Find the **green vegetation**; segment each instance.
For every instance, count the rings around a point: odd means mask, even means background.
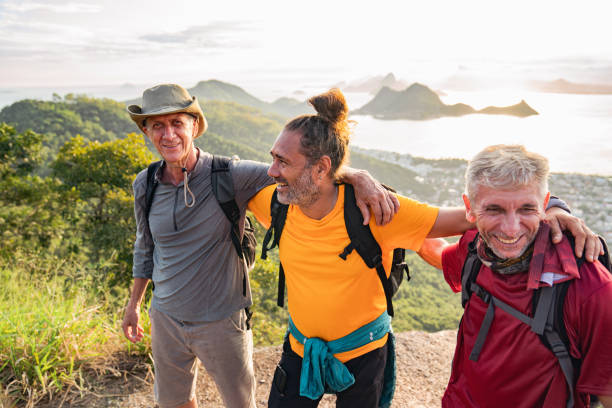
[[[18,401],[26,401],[30,406],[69,387],[86,387],[86,371],[110,366],[100,365],[100,361],[112,361],[112,353],[133,350],[122,337],[117,325],[130,283],[131,257],[135,224],[132,216],[131,180],[152,158],[142,139],[134,134],[104,143],[85,141],[80,135],[70,139],[50,161],[51,174],[44,176],[36,175],[43,161],[43,135],[28,130],[21,133],[2,122],[0,130],[0,234],[3,238],[0,250],[0,284],[3,289],[0,295],[0,378],[5,392]],[[140,347],[140,354],[146,357],[147,347]]]
[[[117,366],[119,356],[116,352],[122,350],[126,353],[143,354],[150,346],[149,338],[139,349],[131,347],[118,329],[117,323],[120,319],[120,301],[127,293],[127,288],[122,288],[114,295],[107,290],[111,285],[108,279],[110,264],[82,264],[73,260],[41,254],[18,252],[0,259],[0,323],[0,382],[5,393],[15,401],[27,402],[29,406],[36,406],[41,399],[52,398],[69,390],[86,390],[94,379],[91,373],[105,371]],[[148,316],[144,315],[143,324],[148,328]]]
[[[394,299],[394,304],[396,315],[393,321],[393,327],[396,332],[402,332],[410,330],[420,330],[430,332],[448,329],[456,329],[463,311],[460,294],[452,292],[445,281],[441,271],[424,263],[415,253],[407,254],[406,261],[410,270],[411,281],[403,283]]]
[[[113,140],[135,130],[134,124],[127,115],[124,104],[108,99],[96,99],[68,94],[63,99],[56,95],[55,101],[22,100],[4,108],[0,112],[0,122],[5,122],[14,126],[19,133],[29,129],[45,135],[44,144],[55,151],[72,137],[78,134],[89,140],[94,140],[102,142]]]

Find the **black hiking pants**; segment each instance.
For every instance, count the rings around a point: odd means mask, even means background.
[[[383,387],[384,371],[387,358],[387,344],[381,348],[376,349],[346,362],[345,365],[355,378],[355,383],[346,390],[337,394],[336,408],[352,408],[356,407],[365,408],[377,408]],[[291,350],[288,338],[283,345],[283,351],[280,362],[276,369],[272,383],[268,403],[268,408],[309,408],[318,406],[320,399],[314,400],[299,395],[299,388],[302,358]]]

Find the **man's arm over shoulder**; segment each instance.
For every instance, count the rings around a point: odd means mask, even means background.
[[[133,262],[133,277],[151,279],[153,268],[153,253],[154,245],[149,228],[148,222],[145,217],[145,210],[147,174],[146,168],[138,174],[132,185],[134,194],[134,211],[136,223],[136,238],[134,243]]]
[[[461,207],[442,207],[439,212],[436,220],[428,234],[428,238],[437,238],[458,235],[462,234],[469,229],[474,228],[474,224],[467,221],[465,208]]]
[[[574,339],[573,344],[578,348],[571,353],[580,356],[582,360],[581,369],[576,388],[580,392],[612,398],[612,276],[601,264],[584,262],[580,270],[580,279],[573,283],[568,290],[564,306],[565,323],[570,339]]]
[[[235,193],[236,201],[240,208],[244,208],[249,200],[258,192],[265,187],[274,183],[273,179],[267,175],[269,165],[264,163],[248,160],[233,159],[229,164]]]

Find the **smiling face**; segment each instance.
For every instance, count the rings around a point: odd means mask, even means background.
[[[549,194],[543,196],[536,183],[511,190],[502,190],[479,185],[477,194],[472,202],[464,195],[468,221],[475,223],[481,236],[495,255],[503,259],[519,258],[534,240],[539,228],[540,221],[544,218],[545,209],[549,198]]]
[[[315,175],[315,170],[314,166],[310,165],[305,155],[300,150],[301,132],[285,130],[278,137],[270,152],[273,160],[267,174],[273,178],[277,184],[277,197],[280,202],[284,204],[294,204],[304,207],[308,207],[318,199],[320,194],[320,190],[314,179]]]
[[[146,134],[150,139],[159,153],[167,163],[181,167],[185,165],[186,159],[192,150],[192,142],[198,130],[197,120],[185,113],[177,113],[173,114],[154,116],[147,118],[144,130]]]

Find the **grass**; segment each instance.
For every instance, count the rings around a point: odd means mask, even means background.
[[[127,291],[122,295],[109,293],[104,284],[104,265],[83,265],[52,259],[31,258],[21,254],[10,260],[4,260],[0,266],[0,367],[0,406],[10,406],[15,403],[28,407],[34,406],[42,400],[56,398],[71,389],[82,392],[88,388],[88,379],[92,373],[102,374],[114,370],[117,365],[116,356],[119,351],[146,356],[150,349],[150,339],[146,338],[144,343],[137,346],[132,345],[123,336],[120,326],[122,315],[121,302],[127,301]],[[142,313],[143,324],[148,327],[148,314]]]

